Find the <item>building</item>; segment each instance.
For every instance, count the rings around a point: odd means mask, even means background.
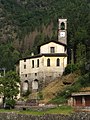
[[[68,105],[74,106],[77,107],[85,107],[90,106],[90,92],[79,92],[77,93],[72,93],[72,94],[69,100],[68,101]]]
[[[39,46],[40,47],[40,51],[38,55],[36,55],[32,54],[30,57],[24,58],[19,60],[17,68],[19,71],[19,73],[21,81],[21,88],[22,92],[31,91],[36,91],[40,90],[52,81],[56,79],[56,78],[61,76],[62,75],[64,70],[67,65],[67,19],[59,19],[58,37],[58,40],[56,41],[51,41],[46,43]]]

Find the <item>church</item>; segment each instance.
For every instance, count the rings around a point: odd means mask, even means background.
[[[39,54],[35,55],[33,54],[29,57],[24,58],[19,60],[17,67],[18,69],[21,82],[21,92],[27,92],[28,90],[33,92],[34,91],[38,91],[42,89],[42,88],[46,86],[51,82],[62,75],[64,71],[66,66],[67,66],[67,19],[59,19],[58,22],[58,40],[56,41],[51,41],[46,43],[39,46],[40,51]]]

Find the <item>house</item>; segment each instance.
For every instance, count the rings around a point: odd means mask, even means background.
[[[90,106],[90,91],[85,91],[87,92],[84,91],[82,92],[72,93],[70,99],[68,101],[68,105],[76,107],[86,107]]]
[[[27,90],[34,92],[32,91],[36,91],[40,90],[52,81],[56,79],[56,78],[61,76],[62,75],[64,71],[66,66],[67,66],[67,19],[59,19],[58,37],[58,41],[51,41],[46,43],[39,46],[40,50],[39,54],[35,55],[33,54],[29,57],[24,58],[19,60],[18,64],[16,68],[17,68],[20,76],[21,84],[21,91],[24,92],[29,91]]]

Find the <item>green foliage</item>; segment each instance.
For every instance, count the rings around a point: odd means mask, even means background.
[[[63,97],[58,96],[54,98],[50,101],[48,102],[55,104],[65,104],[67,101],[68,100],[64,97]]]
[[[38,95],[38,99],[43,100],[43,96],[42,92],[39,92]]]
[[[29,91],[31,90],[27,90],[27,91],[22,93],[23,98],[24,97],[28,97],[31,92]]]
[[[82,86],[83,87],[89,87],[90,85],[90,72],[84,75],[79,78],[79,82]]]
[[[9,106],[11,107],[9,108],[14,108],[16,101],[14,99],[8,98],[5,100],[5,104]]]
[[[79,43],[77,46],[76,53],[76,60],[78,67],[81,67],[86,60],[86,46],[83,44]]]
[[[62,74],[66,75],[72,73],[78,69],[77,65],[75,64],[68,64],[66,68],[65,69],[64,73]]]
[[[58,93],[56,97],[49,102],[59,104],[66,103],[68,99],[68,98],[71,94],[71,93],[80,91],[81,88],[85,87],[89,87],[90,85],[90,72],[86,74],[82,76],[81,76],[77,79],[75,83],[70,86],[66,87],[62,92]]]
[[[48,41],[50,41],[50,38],[49,37],[44,35],[45,34],[41,34],[37,35],[37,37],[35,39],[34,44],[32,48],[32,51],[36,54],[38,54],[39,50],[38,51],[38,46]]]
[[[68,19],[68,29],[67,27],[68,33],[68,45],[71,50],[72,47],[75,53],[74,57],[75,56],[77,56],[78,43],[85,45],[86,53],[86,54],[89,58],[89,50],[90,52],[89,44],[85,41],[89,41],[90,37],[90,14],[89,16],[90,6],[88,0],[78,0],[72,1],[74,0],[68,0],[68,2],[65,0],[38,0],[26,0],[28,1],[20,0],[20,3],[16,0],[1,0],[0,3],[0,67],[4,67],[8,69],[6,70],[14,69],[14,65],[16,61],[19,57],[24,57],[29,56],[32,51],[36,52],[37,46],[43,43],[52,39],[53,39],[57,40],[57,36],[58,24],[57,19],[62,17]],[[52,33],[50,36],[47,29],[48,27],[52,22],[53,24],[52,30],[51,28]],[[34,31],[36,31],[36,37],[35,34],[31,37],[29,39],[29,35]],[[28,36],[28,41],[25,40],[26,36]],[[12,46],[14,50],[10,49],[10,46]],[[75,61],[78,61],[78,57],[76,58],[77,60]]]
[[[62,106],[51,108],[49,108],[45,110],[39,110],[41,111],[37,110],[30,110],[32,109],[28,110],[19,110],[21,111],[15,110],[7,110],[7,112],[11,112],[21,114],[26,114],[30,115],[28,114],[33,115],[38,115],[42,116],[40,115],[51,114],[61,114],[68,115],[72,113],[73,111],[74,113],[74,109],[70,106],[64,105],[60,105]],[[0,113],[6,112],[6,110],[2,109],[0,109]]]
[[[1,78],[0,79],[0,95],[1,93],[4,97],[4,103],[14,104],[14,98],[18,95],[19,91],[19,86],[20,80],[17,74],[13,71],[8,71],[10,72],[7,72],[5,76]]]
[[[0,45],[0,68],[6,68],[7,70],[11,70],[12,69],[13,71],[14,67],[15,63],[16,63],[20,56],[20,54],[16,49],[15,51],[14,46],[13,48],[11,44],[7,44],[5,45]]]

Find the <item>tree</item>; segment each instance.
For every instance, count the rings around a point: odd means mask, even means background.
[[[19,91],[19,86],[20,80],[18,75],[13,71],[8,71],[10,72],[7,72],[5,76],[1,78],[0,79],[0,93],[3,97],[3,105],[7,104],[11,107],[15,105],[15,97],[18,95]]]
[[[80,65],[82,65],[84,61],[85,63],[86,59],[86,46],[83,44],[79,43],[77,46],[76,53],[76,62]]]
[[[76,63],[81,72],[81,74],[85,74],[86,72],[85,67],[87,63],[86,54],[86,46],[83,44],[79,43],[77,46],[76,53]]]

